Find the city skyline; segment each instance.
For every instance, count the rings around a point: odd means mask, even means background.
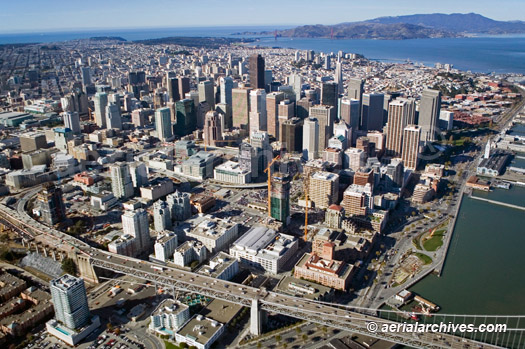
[[[248,7],[243,3],[237,0],[230,1],[226,4],[213,0],[203,0],[196,16],[177,16],[178,13],[188,13],[194,10],[189,3],[181,3],[161,0],[153,6],[145,7],[143,2],[133,0],[126,2],[118,1],[110,3],[99,0],[92,0],[89,6],[78,7],[78,3],[59,0],[44,2],[32,0],[4,4],[1,17],[0,34],[28,33],[38,31],[45,32],[98,29],[179,28],[259,26],[287,26],[311,24],[323,24],[328,25],[346,22],[362,21],[379,17],[431,13],[464,13],[475,12],[493,19],[502,21],[521,20],[514,14],[520,11],[506,11],[508,7],[518,8],[524,5],[518,0],[507,1],[507,6],[503,7],[493,2],[468,0],[461,2],[444,0],[437,6],[432,3],[422,4],[414,0],[404,0],[393,3],[384,0],[380,0],[373,4],[359,4],[337,0],[325,3],[321,6],[313,2],[306,4],[297,0],[292,0],[284,3],[273,0],[252,4]],[[297,8],[302,8],[301,17],[289,16]]]

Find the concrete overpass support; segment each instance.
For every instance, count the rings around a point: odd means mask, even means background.
[[[262,334],[262,328],[266,320],[266,313],[263,309],[259,309],[259,301],[256,299],[252,299],[251,313],[250,324],[250,333],[255,336],[258,336]]]
[[[80,276],[87,281],[96,284],[100,283],[94,269],[89,260],[89,256],[83,255],[84,254],[75,253],[75,255],[71,257],[75,260],[78,270]]]

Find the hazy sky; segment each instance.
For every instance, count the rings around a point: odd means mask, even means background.
[[[356,21],[378,17],[420,13],[462,13],[475,12],[497,20],[525,20],[517,16],[525,16],[525,0],[353,0],[217,0],[29,0],[0,0],[0,33],[42,31],[64,29],[97,28],[182,27],[261,25],[332,24],[349,21]]]

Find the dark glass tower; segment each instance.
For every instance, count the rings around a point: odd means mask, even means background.
[[[263,56],[255,54],[249,57],[249,65],[250,83],[252,88],[261,89],[265,89],[265,62]]]
[[[288,175],[278,172],[273,174],[272,178],[271,201],[271,217],[286,224],[288,220],[290,213],[290,201],[289,197],[290,191],[290,179]]]

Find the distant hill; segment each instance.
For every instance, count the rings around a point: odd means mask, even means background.
[[[388,40],[403,39],[459,37],[474,33],[487,34],[504,34],[525,33],[525,22],[521,21],[504,22],[494,20],[475,13],[463,14],[421,14],[391,17],[382,17],[359,22],[349,22],[332,25],[305,25],[290,29],[276,31],[277,36],[313,38],[331,37],[343,39],[384,39]],[[252,32],[234,33],[234,35],[274,35],[273,30],[263,32]]]
[[[121,37],[109,36],[98,36],[96,37],[91,37],[90,40],[97,41],[115,41],[126,42],[127,40]]]
[[[389,17],[382,17],[365,21],[371,23],[391,24],[398,23],[403,23],[423,26],[440,30],[458,33],[473,33],[496,34],[525,33],[525,22],[521,21],[499,21],[491,19],[475,13],[461,14],[457,13],[449,14],[434,13],[436,14],[419,14],[403,16]]]

